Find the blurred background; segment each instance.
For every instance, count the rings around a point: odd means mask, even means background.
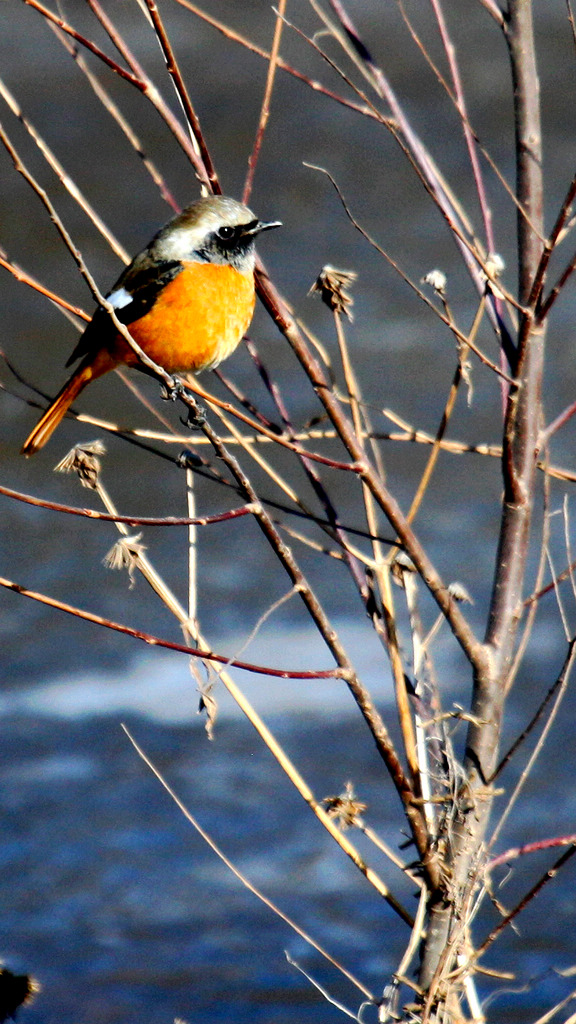
[[[214,743],[207,740],[185,657],[141,650],[133,641],[1,590],[0,790],[3,826],[0,848],[0,956],[13,971],[32,971],[44,989],[22,1021],[149,1024],[181,1018],[296,1021],[309,1014],[327,1023],[341,1015],[284,959],[284,949],[353,1009],[360,996],[238,884],[198,838],[134,752],[119,725],[124,720],[196,815],[246,873],[378,995],[406,945],[406,931],[319,828],[248,725],[223,694]],[[435,433],[455,366],[454,341],[393,269],[353,228],[328,177],[304,164],[323,166],[335,177],[355,216],[414,282],[435,266],[447,272],[451,308],[463,329],[472,323],[478,300],[443,221],[387,130],[279,71],[250,205],[261,218],[283,220],[283,230],[264,235],[259,248],[272,278],[338,363],[330,316],[308,291],[324,263],[358,271],[353,324],[346,327],[358,377],[379,429],[391,429],[378,410],[387,407],[415,427]],[[0,3],[0,76],[97,211],[131,254],[144,245],[172,212],[50,28],[26,3]],[[106,569],[102,560],[117,538],[113,525],[58,515],[1,497],[0,574],[25,586],[174,641],[182,639],[177,625],[145,583]],[[369,820],[395,848],[401,840],[398,802],[348,694],[337,684],[302,685],[235,674],[320,797],[340,792],[349,778],[369,807]],[[159,5],[226,192],[241,197],[268,65],[171,0]],[[417,527],[444,579],[463,582],[475,601],[467,614],[481,633],[491,584],[501,482],[497,460],[443,454]],[[199,615],[213,648],[233,655],[288,584],[249,518],[201,530],[199,545]],[[348,8],[419,132],[481,232],[468,158],[454,110],[408,35],[397,6],[350,0]],[[548,891],[544,921],[534,903],[499,950],[497,967],[516,971],[516,982],[500,989],[497,1006],[510,1021],[529,1020],[570,989],[561,975],[574,961],[574,876],[570,869]],[[514,182],[513,120],[507,56],[499,31],[481,5],[444,4],[466,90],[470,121],[506,180]],[[12,260],[56,292],[91,312],[92,298],[42,206],[3,150],[0,154],[0,245]],[[548,228],[574,173],[574,45],[563,2],[536,5],[545,135]],[[93,427],[67,420],[46,450],[28,461],[18,449],[38,416],[32,392],[1,368],[0,447],[2,485],[66,504],[96,507],[92,494],[51,469],[74,443],[98,437]],[[59,388],[78,333],[60,312],[1,268],[2,349],[23,380],[52,396]],[[540,760],[502,846],[575,830],[570,693],[547,752]],[[183,474],[109,435],[102,479],[122,513],[145,516],[186,515]],[[394,731],[388,667],[344,573],[303,550],[297,554]],[[89,63],[121,108],[182,206],[199,194],[191,168],[162,121],[138,92],[92,58]],[[1,120],[24,160],[50,195],[103,291],[110,287],[122,267],[47,166],[22,127],[2,101]],[[506,737],[514,738],[560,670],[567,648],[552,596],[543,606],[512,704]],[[293,600],[268,621],[243,658],[290,667],[329,667],[331,661]],[[249,333],[280,385],[296,426],[319,415],[319,407],[290,350],[261,309]],[[573,285],[554,311],[549,338],[546,414],[550,420],[573,400]],[[499,443],[501,424],[500,394],[494,375],[473,360],[474,401],[459,400],[449,436],[471,442]],[[117,28],[177,112],[157,42],[137,2],[107,5]],[[271,45],[275,15],[266,0],[209,0],[208,12],[265,49]],[[156,424],[113,374],[82,395],[81,410],[131,426]],[[149,528],[142,536],[150,557],[184,603],[187,584],[186,532]],[[515,210],[503,187],[486,168],[487,188],[506,286],[515,291]],[[427,452],[407,444],[383,446],[389,485],[405,509],[414,492]],[[299,70],[350,99],[355,94],[295,31],[286,26],[280,54]],[[438,660],[446,702],[469,700],[469,673],[449,642]],[[242,346],[224,369],[257,404],[272,412],[248,353]],[[116,52],[86,4],[74,3],[63,15],[116,59]],[[345,475],[330,474],[327,486],[351,525],[362,526],[361,512]],[[197,491],[199,513],[218,513],[235,502],[220,486],[200,478]],[[445,63],[430,13],[416,2],[406,4],[435,60]],[[510,904],[549,862],[521,864],[500,898]],[[575,436],[570,422],[554,441],[552,461],[572,468]],[[288,4],[287,16],[308,34],[320,27],[307,3]],[[563,524],[556,516],[550,545],[560,569],[565,558]],[[416,901],[397,873],[377,861],[412,909]],[[486,324],[478,341],[493,359],[498,353]],[[160,405],[156,383],[137,379],[152,404]],[[160,412],[178,426],[181,408],[162,402]],[[563,490],[552,484],[550,505],[559,509]],[[300,487],[303,481],[281,456],[274,456]],[[573,597],[566,593],[568,623],[574,622]],[[335,43],[321,38],[331,56],[341,58]],[[210,374],[204,384],[224,393]]]

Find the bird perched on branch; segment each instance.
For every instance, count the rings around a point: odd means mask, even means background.
[[[145,354],[168,373],[194,373],[217,366],[237,348],[251,321],[255,303],[254,269],[255,261],[255,238],[262,232],[281,224],[277,222],[262,222],[244,205],[228,197],[208,197],[197,200],[168,222],[122,273],[115,285],[105,297],[119,320]],[[151,372],[118,329],[107,309],[99,305],[66,365],[80,359],[80,363],[41,418],[23,445],[22,453],[29,456],[44,446],[74,400],[90,382],[122,364]]]

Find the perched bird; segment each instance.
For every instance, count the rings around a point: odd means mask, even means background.
[[[244,205],[228,197],[206,197],[194,202],[164,226],[123,272],[106,298],[113,307],[117,317],[147,356],[169,373],[194,373],[217,366],[237,348],[251,321],[255,303],[254,269],[256,236],[263,231],[278,226],[279,222],[262,222]],[[23,445],[22,453],[29,456],[44,446],[74,400],[90,382],[122,364],[147,369],[114,324],[106,309],[99,305],[66,365],[80,358],[80,363],[41,418]]]

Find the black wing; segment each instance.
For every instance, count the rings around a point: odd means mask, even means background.
[[[146,315],[152,308],[159,294],[169,282],[174,279],[183,268],[181,261],[165,261],[160,264],[152,264],[140,270],[135,260],[124,272],[105,298],[124,288],[132,300],[114,310],[118,319],[127,326]],[[91,351],[106,344],[106,339],[115,337],[116,329],[105,307],[99,305],[66,364],[68,366]]]

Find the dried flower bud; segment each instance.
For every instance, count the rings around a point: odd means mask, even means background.
[[[404,573],[416,573],[416,567],[411,559],[405,551],[399,551],[392,564],[391,570],[393,579],[400,587],[404,587]]]
[[[407,553],[407,552],[400,550],[396,556],[395,561],[402,569],[408,571],[413,572],[417,571],[413,561]]]
[[[499,253],[489,253],[485,262],[485,270],[490,277],[497,278],[501,276],[506,266],[504,259]]]
[[[483,270],[482,275],[488,283],[487,286],[494,297],[498,299],[505,299],[502,291],[494,284],[494,280],[500,277],[505,268],[505,262],[499,254],[495,253],[489,253],[485,262],[485,274]]]
[[[205,730],[210,741],[214,739],[214,729],[218,713],[218,704],[213,692],[213,682],[207,682],[199,685],[199,697],[198,714],[206,714]]]
[[[130,590],[135,586],[135,577],[136,559],[147,548],[141,542],[142,533],[132,536],[123,536],[112,547],[103,560],[103,564],[108,568],[115,570],[127,569],[130,581]]]
[[[451,597],[457,602],[474,604],[474,602],[464,585],[458,582],[454,582],[448,585],[448,591]]]
[[[444,272],[438,269],[433,269],[426,274],[421,280],[421,283],[428,285],[436,291],[438,295],[443,296],[445,295],[447,283],[447,278]]]
[[[310,290],[309,294],[319,292],[324,303],[333,311],[339,314],[345,314],[351,322],[353,318],[350,308],[353,304],[353,299],[346,289],[351,286],[358,276],[355,272],[339,270],[329,265],[325,265]]]
[[[98,440],[81,445],[75,446],[55,467],[55,472],[77,472],[82,486],[92,489],[97,488],[98,478],[101,468],[99,457],[105,454],[106,450],[104,445],[101,441]]]
[[[343,793],[338,796],[331,796],[324,798],[322,802],[326,805],[328,816],[337,820],[337,823],[343,831],[351,827],[363,827],[361,815],[367,809],[367,805],[357,800],[355,794],[353,786],[351,782],[347,782]]]

